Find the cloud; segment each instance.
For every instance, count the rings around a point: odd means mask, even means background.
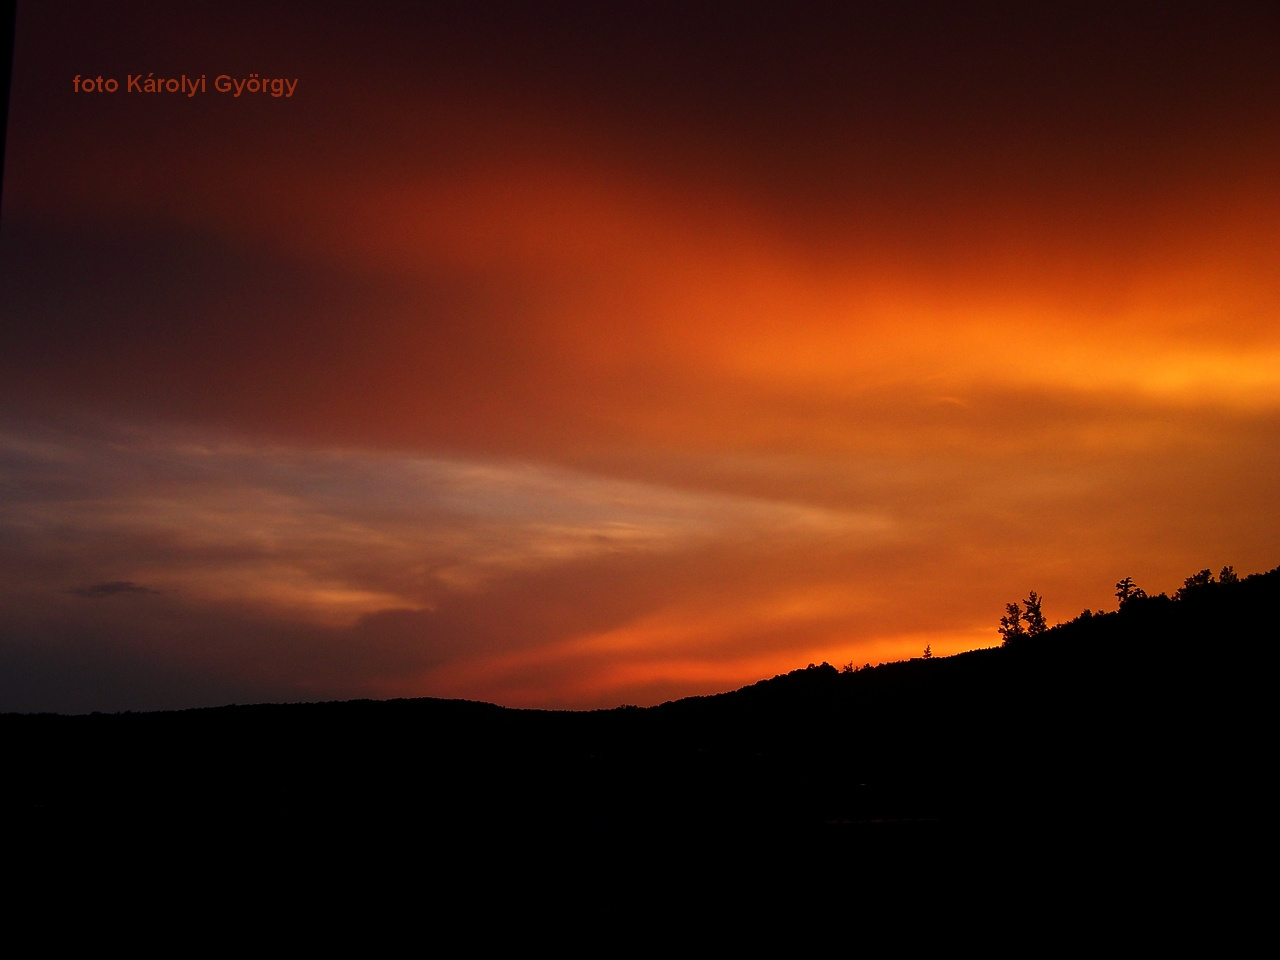
[[[0,566],[11,589],[0,602],[10,641],[39,645],[42,633],[93,638],[142,659],[201,668],[261,690],[264,683],[288,698],[302,691],[352,695],[444,691],[450,682],[435,673],[496,656],[535,656],[575,637],[606,633],[658,609],[691,604],[710,587],[725,602],[776,587],[761,545],[774,557],[866,548],[896,536],[886,514],[665,485],[524,462],[466,460],[384,452],[284,447],[176,430],[111,428],[62,435],[45,427],[32,436],[11,432],[0,437],[0,474],[8,494],[0,506]],[[98,599],[148,595],[146,606],[66,605],[59,597]]]
[[[185,428],[81,423],[78,429],[42,424],[0,433],[0,634],[10,662],[9,709],[100,709],[237,700],[432,695],[479,698],[530,706],[602,706],[725,689],[812,661],[876,661],[917,654],[927,642],[939,654],[996,642],[995,619],[1004,603],[1037,588],[1052,620],[1112,603],[1110,584],[1127,574],[1158,590],[1205,566],[1232,563],[1242,571],[1272,567],[1277,422],[1264,415],[1109,407],[1093,398],[968,396],[964,406],[931,403],[924,422],[904,421],[900,440],[869,452],[837,449],[802,457],[700,455],[604,460],[588,471],[535,462],[303,446]],[[99,680],[82,665],[103,662]]]

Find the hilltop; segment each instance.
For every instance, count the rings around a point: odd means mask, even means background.
[[[1207,582],[1167,595],[1131,597],[1115,612],[1085,614],[1007,646],[840,671],[825,662],[715,696],[689,698],[652,707],[579,712],[512,709],[484,703],[431,699],[239,706],[156,713],[82,716],[8,715],[0,718],[11,764],[26,769],[6,805],[45,809],[77,804],[96,786],[113,803],[128,803],[132,794],[183,796],[188,803],[223,802],[235,795],[234,807],[305,795],[307,804],[350,803],[348,785],[358,783],[357,796],[395,805],[425,791],[438,803],[450,802],[435,780],[450,773],[469,810],[491,806],[481,785],[509,798],[507,779],[556,793],[558,780],[590,795],[593,780],[654,782],[668,776],[705,780],[711,767],[730,778],[775,766],[786,769],[796,797],[785,815],[804,822],[849,818],[859,806],[845,786],[889,781],[919,786],[948,799],[931,812],[941,816],[965,803],[947,783],[982,794],[988,777],[1002,790],[1048,790],[1037,802],[1062,803],[1075,780],[1135,780],[1135,770],[1159,757],[1171,764],[1193,762],[1189,749],[1252,703],[1236,695],[1273,626],[1280,599],[1280,568],[1231,583]],[[774,795],[763,772],[755,789]],[[1035,782],[1051,768],[1055,787]],[[815,778],[833,786],[814,791]],[[752,808],[751,795],[734,801]],[[1141,750],[1121,745],[1142,739]]]
[[[1196,845],[1200,827],[1229,807],[1236,824],[1254,802],[1263,722],[1258,687],[1280,597],[1280,568],[1234,582],[1192,582],[1175,596],[1129,597],[1115,613],[1089,613],[1006,646],[853,670],[814,665],[715,696],[592,712],[517,710],[481,703],[432,699],[240,706],[149,714],[0,716],[9,782],[2,801],[10,822],[25,824],[19,853],[46,870],[90,856],[129,862],[141,851],[177,870],[231,852],[248,862],[272,848],[292,870],[315,870],[335,850],[356,851],[378,870],[394,850],[473,877],[500,862],[526,882],[531,863],[566,860],[588,875],[632,883],[657,861],[697,856],[730,885],[754,875],[759,857],[787,857],[795,868],[840,855],[861,863],[859,890],[894,878],[905,883],[921,863],[953,880],[979,863],[1020,863],[1023,871],[1121,849],[1146,872],[1171,862],[1170,831],[1178,832],[1177,857]],[[602,896],[592,882],[579,895]]]

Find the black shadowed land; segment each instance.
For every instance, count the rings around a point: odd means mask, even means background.
[[[237,890],[269,899],[280,885],[305,888],[323,904],[326,891],[385,881],[401,899],[429,880],[447,886],[431,903],[586,904],[598,915],[639,910],[704,913],[722,899],[740,906],[789,895],[818,906],[849,908],[871,896],[906,904],[964,896],[998,905],[1017,898],[1064,898],[1094,918],[1142,913],[1150,923],[1172,923],[1189,898],[1231,882],[1239,857],[1258,844],[1271,747],[1261,686],[1268,680],[1280,598],[1280,569],[1239,579],[1227,568],[1219,580],[1203,570],[1173,596],[1148,596],[1127,579],[1117,585],[1121,609],[1017,633],[1004,618],[1002,647],[861,668],[813,666],[717,696],[594,712],[520,710],[473,702],[426,699],[227,707],[149,714],[0,716],[7,782],[2,794],[11,863],[48,889],[66,882],[140,883],[175,909],[190,903],[190,884],[234,876]],[[1155,899],[1135,907],[1134,888]]]

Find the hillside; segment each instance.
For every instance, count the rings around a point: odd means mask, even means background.
[[[1131,599],[1120,612],[1083,616],[1013,645],[847,672],[816,665],[717,696],[587,713],[506,709],[488,704],[433,699],[246,706],[150,714],[0,716],[8,771],[4,805],[9,822],[24,823],[27,854],[36,859],[52,848],[73,859],[89,849],[116,859],[141,848],[175,866],[223,850],[283,849],[292,862],[308,863],[317,849],[406,850],[453,866],[552,857],[577,859],[604,873],[694,844],[732,863],[769,849],[807,858],[840,850],[888,877],[926,852],[934,870],[1001,849],[1006,857],[1029,836],[1040,853],[1107,846],[1120,834],[1149,861],[1174,822],[1180,830],[1227,803],[1238,812],[1253,797],[1262,701],[1256,697],[1257,642],[1271,637],[1280,591],[1280,569],[1232,583],[1213,583],[1170,597]]]

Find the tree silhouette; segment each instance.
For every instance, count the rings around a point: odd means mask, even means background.
[[[1184,585],[1175,592],[1174,599],[1179,600],[1184,599],[1190,594],[1213,585],[1215,581],[1211,569],[1205,568],[1184,580]]]
[[[1047,629],[1047,625],[1041,609],[1043,598],[1033,590],[1029,594],[1028,598],[1023,601],[1026,609],[1022,616],[1027,625],[1026,632],[1028,636],[1034,637],[1043,634]]]
[[[1146,598],[1146,592],[1135,584],[1132,578],[1126,577],[1116,583],[1116,596],[1119,601],[1119,606],[1122,610],[1129,602]]]
[[[1018,603],[1006,603],[1006,615],[1001,617],[1000,622],[999,632],[1003,638],[1002,646],[1008,646],[1027,634],[1022,625],[1023,613]]]
[[[1239,578],[1230,564],[1222,568],[1218,578],[1219,582],[1223,584],[1234,583],[1239,582]]]

